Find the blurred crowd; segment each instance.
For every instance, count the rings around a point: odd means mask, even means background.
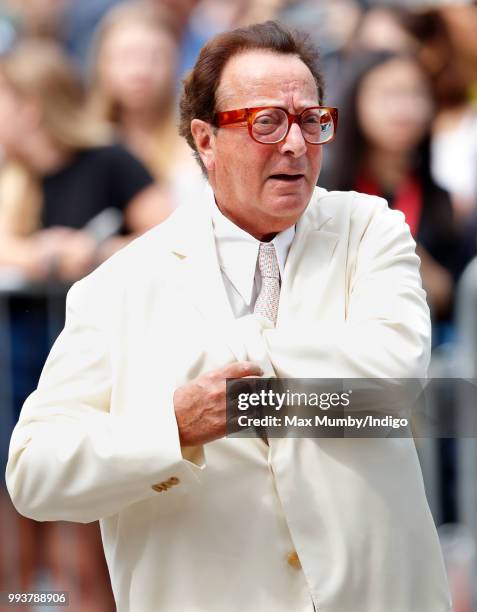
[[[403,211],[415,239],[433,321],[435,346],[455,340],[454,299],[460,276],[477,249],[477,2],[312,0],[4,0],[0,4],[0,280],[20,277],[35,286],[55,282],[68,284],[80,278],[136,236],[164,220],[176,207],[199,198],[205,181],[189,147],[177,134],[177,108],[182,76],[192,66],[202,45],[214,34],[231,28],[273,18],[307,32],[320,48],[327,87],[326,104],[340,108],[337,140],[327,146],[319,185],[328,189],[355,190],[386,197],[390,206]],[[13,514],[5,495],[0,495],[0,538],[8,524],[17,544],[0,552],[0,590],[15,588],[28,591],[41,581],[41,568],[48,568],[49,580],[76,593],[82,610],[114,610],[96,524],[65,530],[65,525],[36,524]],[[9,326],[12,420],[13,424],[24,400],[35,387],[52,338],[46,331],[50,309],[41,292],[11,292],[0,326]]]

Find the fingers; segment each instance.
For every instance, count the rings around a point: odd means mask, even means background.
[[[241,430],[238,426],[238,417],[240,413],[238,410],[238,399],[242,393],[250,394],[254,392],[256,386],[254,378],[261,377],[264,373],[261,367],[257,364],[252,362],[245,361],[228,365],[223,372],[224,378],[229,380],[224,380],[226,388],[226,393],[225,397],[226,403],[226,433],[232,433]]]
[[[226,379],[229,378],[241,378],[245,377],[250,376],[258,377],[263,376],[264,373],[261,367],[257,364],[253,362],[247,361],[243,361],[229,364],[220,370],[221,376]]]
[[[175,390],[173,402],[182,446],[192,446],[209,442],[224,436],[226,432],[226,403],[227,379],[245,379],[249,377],[259,377],[263,375],[263,370],[258,364],[247,361],[233,363],[202,375]],[[234,403],[234,393],[232,392],[228,400]],[[236,381],[233,386],[240,385],[240,381]]]

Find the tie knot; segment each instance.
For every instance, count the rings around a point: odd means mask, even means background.
[[[270,278],[279,279],[280,275],[278,262],[275,248],[272,243],[260,243],[259,248],[258,262],[260,274],[261,274],[262,278]]]

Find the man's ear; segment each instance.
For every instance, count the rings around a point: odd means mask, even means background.
[[[215,133],[212,125],[200,119],[193,119],[191,122],[191,132],[199,154],[202,161],[208,173],[213,169],[215,161]]]

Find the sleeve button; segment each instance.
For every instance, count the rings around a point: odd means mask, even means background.
[[[160,483],[158,484],[152,485],[152,489],[157,492],[161,492],[167,489],[167,485],[166,487],[164,483]]]
[[[301,568],[301,564],[300,560],[296,551],[291,551],[287,556],[287,561],[290,566],[296,569],[300,569]]]

